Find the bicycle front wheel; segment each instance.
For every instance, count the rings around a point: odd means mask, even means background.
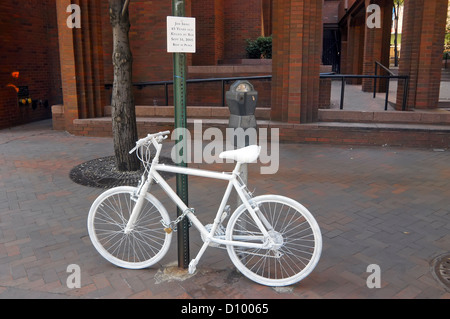
[[[320,229],[312,214],[303,206],[297,202],[286,197],[274,195],[264,195],[253,198],[253,202],[258,206],[257,214],[265,226],[273,243],[269,249],[241,247],[231,245],[227,246],[228,253],[233,263],[243,275],[258,283],[269,286],[284,286],[291,285],[303,279],[310,274],[317,264],[321,255],[322,245],[322,239]],[[241,205],[231,217],[227,227],[226,236],[228,240],[242,241],[262,244],[268,241],[264,236],[245,206]]]
[[[132,231],[127,234],[124,231],[135,204],[132,196],[136,188],[127,186],[121,186],[109,190],[100,195],[94,202],[91,207],[88,218],[88,230],[91,241],[98,252],[106,259],[117,266],[130,269],[140,269],[149,267],[158,262],[165,254],[169,248],[172,235],[165,232],[160,221],[170,222],[168,214],[163,205],[152,194],[146,194],[145,200],[140,213]]]

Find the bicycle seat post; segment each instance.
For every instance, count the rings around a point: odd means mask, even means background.
[[[237,177],[239,175],[240,175],[241,168],[242,164],[241,162],[236,162],[235,168],[234,169],[232,173],[234,175]]]

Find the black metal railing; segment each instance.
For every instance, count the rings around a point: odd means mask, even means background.
[[[374,85],[373,98],[376,98],[377,80],[380,79],[386,79],[387,81],[386,87],[385,110],[387,110],[389,95],[389,81],[393,79],[401,79],[405,81],[405,88],[403,93],[402,110],[406,110],[406,103],[408,91],[409,76],[395,75],[388,69],[378,62],[375,62],[375,75],[348,75],[336,74],[333,72],[320,74],[320,79],[341,79],[340,109],[342,110],[344,106],[345,86],[347,79],[374,79]],[[221,102],[222,106],[226,106],[225,95],[225,86],[230,82],[240,80],[261,80],[266,81],[272,79],[272,75],[265,75],[261,76],[235,77],[213,78],[189,79],[185,82],[190,83],[198,83],[217,82],[221,82]],[[133,83],[133,86],[142,89],[148,86],[164,86],[165,98],[165,105],[168,106],[169,98],[169,86],[173,85],[173,81],[153,81],[149,82],[141,82]],[[389,75],[377,75],[379,66],[386,71],[387,71]],[[105,88],[109,89],[114,85],[106,83]]]
[[[186,80],[186,83],[198,83],[217,82],[221,82],[221,102],[222,106],[226,106],[225,95],[225,90],[226,84],[233,81],[244,80],[271,80],[272,76],[270,75],[265,75],[263,76],[236,77],[212,78],[194,79],[190,79]],[[141,82],[133,83],[133,86],[139,89],[143,89],[145,87],[150,86],[154,86],[163,85],[165,94],[165,105],[168,106],[169,98],[169,86],[173,85],[173,81],[153,81],[151,82]],[[104,88],[109,89],[112,87],[112,84],[106,84]]]
[[[403,97],[402,102],[402,111],[406,111],[406,105],[408,93],[409,83],[409,76],[405,75],[402,76],[396,75],[390,70],[379,62],[375,60],[375,76],[379,75],[378,74],[378,67],[379,67],[386,71],[389,75],[387,79],[386,88],[386,99],[385,110],[387,110],[387,105],[389,90],[390,79],[392,78],[403,79],[404,81]],[[377,78],[375,78],[374,81],[374,87],[373,98],[376,98],[377,88]]]
[[[341,81],[340,109],[342,110],[344,107],[345,85],[347,79],[373,79],[374,81],[373,98],[376,98],[377,84],[377,79],[386,79],[386,87],[385,104],[384,109],[387,110],[388,109],[389,95],[389,88],[390,80],[395,79],[400,79],[405,81],[403,93],[402,106],[402,111],[406,110],[407,97],[408,93],[409,80],[409,76],[403,75],[396,75],[391,71],[380,63],[375,61],[375,75],[353,75],[331,74],[321,74],[319,78],[340,79]],[[378,75],[378,67],[380,67],[386,71],[390,75]]]

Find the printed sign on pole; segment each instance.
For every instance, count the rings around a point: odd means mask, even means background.
[[[195,53],[196,49],[196,29],[195,18],[168,16],[167,19],[167,52],[172,53]]]

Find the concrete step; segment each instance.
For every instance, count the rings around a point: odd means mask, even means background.
[[[433,148],[450,148],[450,125],[421,124],[407,123],[400,124],[396,123],[374,123],[320,122],[306,124],[292,123],[287,123],[265,120],[258,120],[258,129],[266,129],[265,135],[259,134],[270,140],[276,139],[280,142],[303,143],[319,143],[353,145],[401,146],[408,147]],[[74,120],[74,135],[112,137],[112,122],[110,117],[90,119],[80,119]],[[150,133],[166,130],[174,130],[174,118],[166,117],[137,117],[138,135],[142,137]],[[202,135],[206,129],[211,127],[220,128],[225,137],[228,124],[228,119],[201,119],[187,118],[188,128],[193,134],[194,129],[202,130]]]
[[[228,119],[230,115],[229,108],[225,106],[226,107],[208,106],[187,106],[187,114],[188,118],[205,118],[224,119]],[[174,118],[174,106],[160,106],[136,105],[136,117],[149,117]],[[255,115],[257,119],[268,120],[270,119],[270,108],[257,107],[255,111]],[[111,116],[111,106],[105,106],[105,116]]]
[[[375,112],[371,111],[358,111],[346,110],[322,109],[318,112],[319,121],[324,122],[337,122],[360,123],[382,123],[405,124],[411,124],[426,125],[430,124],[437,125],[450,125],[450,109],[438,109],[429,111],[425,110],[407,111],[403,112],[399,111],[379,111]]]

